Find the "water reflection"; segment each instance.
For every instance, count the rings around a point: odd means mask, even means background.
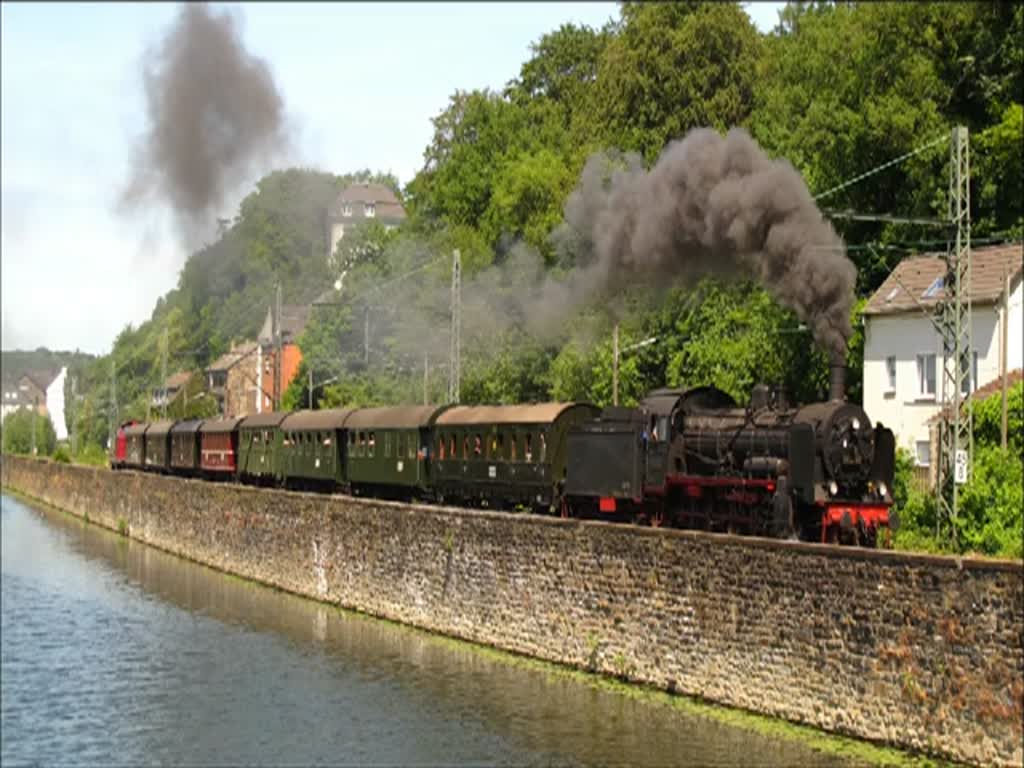
[[[2,498],[2,760],[5,765],[27,761],[47,763],[310,764],[824,765],[839,762],[793,742],[775,741],[704,718],[688,716],[665,706],[513,664],[426,634],[359,617],[220,574],[51,511],[36,510],[9,497]]]

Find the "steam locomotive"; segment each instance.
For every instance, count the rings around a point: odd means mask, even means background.
[[[880,534],[895,526],[890,514],[896,443],[891,429],[872,424],[863,409],[843,400],[844,368],[833,365],[829,401],[798,407],[788,405],[783,391],[757,385],[746,408],[739,406],[730,395],[712,386],[684,390],[661,389],[651,392],[636,409],[608,408],[598,418],[570,432],[565,496],[574,514],[590,517],[611,517],[664,525],[875,547]]]
[[[635,408],[598,408],[582,402],[503,406],[410,406],[262,413],[243,418],[125,424],[119,432],[111,459],[112,467],[302,489],[503,509],[520,509],[605,520],[872,546],[889,527],[894,461],[893,432],[870,421],[862,409],[842,399],[842,369],[835,368],[830,401],[791,408],[781,391],[757,385],[746,407],[716,387],[654,390]]]

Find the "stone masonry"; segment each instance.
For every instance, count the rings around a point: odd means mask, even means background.
[[[825,729],[977,764],[1021,765],[1024,690],[1024,566],[1017,562],[916,555],[426,506],[272,490],[62,464],[4,456],[2,484],[113,529],[126,527],[133,538],[216,568],[286,590],[449,635],[556,662],[573,665]]]

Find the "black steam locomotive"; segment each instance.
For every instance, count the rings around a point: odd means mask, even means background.
[[[713,387],[653,390],[637,409],[606,408],[599,418],[570,431],[564,499],[570,514],[681,527],[828,542],[874,546],[881,532],[890,530],[895,448],[893,433],[880,424],[873,427],[863,409],[843,399],[843,368],[833,367],[829,401],[798,407],[789,406],[782,391],[760,385],[754,388],[749,405],[740,407],[727,393]]]

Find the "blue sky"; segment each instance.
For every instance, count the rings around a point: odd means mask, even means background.
[[[103,354],[124,325],[148,319],[157,298],[174,286],[186,253],[171,229],[168,212],[155,209],[124,216],[113,205],[129,173],[135,139],[145,127],[140,64],[145,50],[162,36],[179,9],[173,4],[2,4],[0,80],[2,240],[0,258],[3,348],[72,348]],[[598,26],[619,13],[615,3],[285,4],[236,5],[248,51],[268,62],[283,97],[295,140],[288,162],[339,173],[366,167],[394,172],[404,185],[420,167],[435,117],[456,89],[500,88],[517,73],[533,41],[567,21]],[[752,3],[746,7],[759,29],[770,30],[783,3]],[[233,215],[238,196],[222,215]]]

